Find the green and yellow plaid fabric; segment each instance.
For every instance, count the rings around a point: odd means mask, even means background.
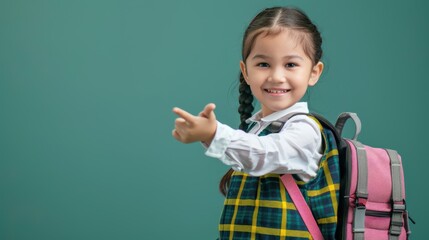
[[[234,172],[224,205],[219,227],[221,240],[229,239],[238,240],[261,239],[267,240],[296,239],[312,239],[302,219],[280,179],[280,174],[270,174],[258,177],[239,172]],[[297,180],[298,185],[313,213],[325,239],[335,239],[340,178],[339,173],[339,159],[335,140],[331,131],[320,126],[323,138],[325,150],[319,166],[317,177],[307,183]],[[270,134],[269,130],[264,130],[259,136]]]

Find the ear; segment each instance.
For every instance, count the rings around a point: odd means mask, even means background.
[[[246,66],[244,62],[242,61],[240,61],[240,69],[243,76],[246,82],[247,83],[248,83],[248,79]]]
[[[311,72],[311,73],[308,85],[310,86],[314,86],[318,81],[322,73],[324,68],[324,65],[320,60],[313,68]]]

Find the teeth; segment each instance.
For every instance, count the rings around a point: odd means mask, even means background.
[[[287,90],[275,90],[267,89],[267,92],[272,93],[276,93],[274,94],[281,93],[285,93],[289,91]]]

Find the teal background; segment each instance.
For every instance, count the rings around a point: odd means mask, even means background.
[[[223,200],[217,189],[218,181],[228,168],[215,159],[208,158],[199,144],[181,145],[170,136],[175,117],[171,110],[176,105],[196,114],[209,102],[217,103],[216,113],[219,120],[234,127],[238,125],[236,82],[238,76],[242,33],[253,16],[263,8],[278,5],[289,5],[301,7],[320,28],[323,36],[326,68],[321,79],[306,98],[312,110],[323,114],[333,122],[341,111],[357,111],[364,125],[360,140],[369,145],[397,149],[402,155],[406,179],[408,208],[417,224],[412,226],[414,239],[424,239],[427,223],[427,175],[429,165],[427,156],[428,134],[427,119],[429,111],[427,106],[429,21],[428,1],[255,1],[202,1],[64,0],[0,0],[0,240],[103,239],[215,239]]]

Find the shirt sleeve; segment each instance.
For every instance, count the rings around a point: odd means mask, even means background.
[[[254,134],[246,133],[241,130],[235,130],[228,126],[218,122],[217,130],[214,138],[210,145],[206,151],[206,155],[212,157],[220,159],[225,164],[230,166],[236,170],[245,172],[254,176],[259,176],[270,173],[283,174],[287,173],[294,174],[299,174],[301,178],[305,181],[314,177],[318,169],[319,160],[322,156],[321,152],[322,140],[321,133],[319,127],[315,121],[306,116],[296,116],[287,121],[282,130],[278,133],[273,133],[266,136],[258,136]]]

